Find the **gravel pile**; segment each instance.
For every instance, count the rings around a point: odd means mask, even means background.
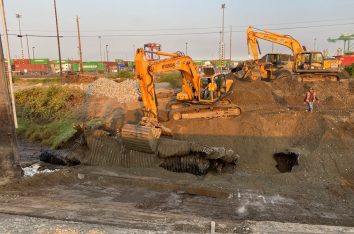
[[[138,100],[139,95],[136,83],[136,81],[127,79],[119,83],[116,82],[106,78],[101,78],[88,85],[86,92],[89,96],[95,95],[108,97],[116,99],[118,103],[125,103]]]

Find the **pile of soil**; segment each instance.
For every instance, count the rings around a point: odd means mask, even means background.
[[[294,175],[303,177],[324,178],[335,178],[339,177],[354,178],[354,165],[352,155],[354,155],[354,129],[353,120],[354,98],[349,82],[326,82],[304,83],[293,81],[278,80],[271,82],[257,81],[253,82],[237,81],[235,91],[231,97],[234,102],[242,108],[243,112],[241,116],[233,119],[211,119],[171,121],[163,124],[172,130],[174,139],[185,140],[211,146],[229,148],[241,155],[237,169],[238,173],[262,175],[276,175],[280,174],[273,154],[289,150],[296,152],[299,156],[298,165],[292,171],[290,176]],[[138,102],[117,106],[113,99],[96,98],[90,100],[84,105],[89,118],[100,118],[104,120],[105,126],[113,130],[121,128],[125,123],[138,123],[142,115],[141,109],[142,105]],[[315,87],[320,101],[315,113],[306,113],[306,106],[303,102],[304,96],[309,87]]]

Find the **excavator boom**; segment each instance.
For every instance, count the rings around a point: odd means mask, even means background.
[[[302,45],[295,39],[290,36],[286,35],[279,34],[274,32],[266,31],[259,31],[255,32],[253,27],[249,26],[247,30],[247,35],[248,49],[249,55],[250,53],[251,49],[255,60],[259,60],[259,56],[258,52],[259,50],[258,39],[261,39],[284,46],[288,48],[292,51],[294,55],[299,54],[305,52],[305,51]]]

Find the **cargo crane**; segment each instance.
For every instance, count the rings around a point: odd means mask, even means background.
[[[348,54],[353,52],[354,47],[354,43],[351,42],[354,40],[354,34],[342,34],[337,38],[327,38],[328,42],[334,43],[338,41],[343,41],[344,43],[344,45],[343,50],[344,54]]]

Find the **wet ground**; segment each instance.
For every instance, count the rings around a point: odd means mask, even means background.
[[[267,180],[273,179],[265,177],[263,183],[255,177],[239,174],[223,176],[222,181],[218,175],[210,174],[206,177],[199,177],[187,174],[177,174],[160,169],[125,169],[115,170],[106,168],[88,167],[78,167],[64,170],[50,174],[36,176],[32,178],[26,178],[19,182],[1,188],[0,201],[0,213],[5,214],[25,216],[55,220],[59,220],[99,225],[105,225],[117,227],[170,232],[176,231],[205,233],[210,231],[210,221],[216,222],[216,232],[227,233],[234,232],[244,220],[288,222],[293,223],[334,225],[343,226],[354,226],[354,212],[351,205],[354,201],[353,191],[351,187],[346,188],[339,185],[333,188],[333,184],[326,186],[307,183],[307,189],[298,192],[291,185],[291,180],[284,179],[284,184],[269,189]],[[254,181],[254,185],[245,187],[240,181]]]

